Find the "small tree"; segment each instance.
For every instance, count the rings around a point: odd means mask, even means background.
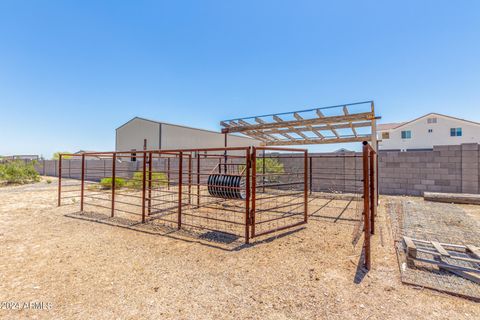
[[[74,156],[69,155],[72,153],[70,152],[55,152],[52,157],[52,160],[59,160],[60,156],[61,153],[62,155],[62,159],[70,159]]]
[[[276,159],[272,158],[257,158],[256,161],[256,169],[257,173],[269,173],[273,174],[278,173],[284,173],[284,165]]]

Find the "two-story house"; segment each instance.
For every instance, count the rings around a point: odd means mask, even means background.
[[[465,143],[480,143],[480,123],[453,117],[436,113],[431,113],[407,122],[397,123],[378,124],[377,127],[379,146],[379,150],[399,150],[403,151],[410,150],[430,150],[437,145],[455,145]]]

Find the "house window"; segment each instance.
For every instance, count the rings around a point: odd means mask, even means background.
[[[433,117],[434,118],[427,118],[427,122],[428,124],[432,124],[437,123],[437,118]]]
[[[428,129],[428,133],[432,133],[433,131],[433,129]]]
[[[382,139],[389,139],[389,132],[382,132]]]
[[[409,130],[405,131],[401,131],[401,138],[404,139],[411,139],[411,131]]]
[[[136,161],[136,152],[132,152],[131,155],[131,161],[134,162]],[[136,149],[132,149],[131,151],[136,151]]]
[[[462,128],[451,128],[450,131],[450,136],[454,137],[455,136],[462,136]]]

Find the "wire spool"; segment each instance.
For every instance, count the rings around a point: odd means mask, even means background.
[[[216,174],[210,174],[208,178],[208,190],[210,195],[221,198],[228,199],[245,199],[246,195],[245,186],[245,177],[238,175]]]

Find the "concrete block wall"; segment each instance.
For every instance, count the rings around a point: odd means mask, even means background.
[[[310,153],[309,155],[312,159],[307,162],[312,165],[307,172],[312,173],[312,179],[308,179],[308,185],[311,190],[318,192],[358,193],[363,189],[362,157],[360,153],[351,152],[346,154],[340,153]],[[281,182],[290,182],[294,180],[303,181],[304,160],[302,154],[295,154],[296,158],[290,158],[287,156],[276,157],[284,166],[285,173],[297,173],[299,174],[289,178],[290,180],[286,178],[281,179]],[[303,185],[299,184],[298,189],[303,189]]]
[[[379,190],[381,194],[402,195],[413,195],[418,196],[423,195],[424,191],[455,193],[479,193],[479,148],[477,143],[472,144],[468,144],[444,146],[435,146],[432,151],[422,151],[392,152],[388,151],[379,153]]]
[[[479,193],[479,145],[475,143],[461,145],[462,157],[462,193]]]
[[[469,143],[460,145],[436,146],[430,151],[411,151],[403,152],[391,151],[379,152],[379,190],[380,194],[422,196],[424,191],[455,193],[480,193],[480,149],[478,143]],[[362,181],[363,177],[361,153],[338,154],[332,153],[312,154],[312,191],[339,192],[346,192],[359,193],[363,188]],[[104,177],[111,177],[111,160],[86,160],[88,180],[97,181]],[[118,177],[130,178],[134,171],[142,170],[142,162],[123,161],[116,165]],[[63,161],[62,168],[62,177],[80,178],[81,164],[80,160]],[[52,160],[38,161],[37,170],[41,175],[58,176],[58,161]],[[284,164],[285,172],[295,172],[303,170],[303,158],[278,157],[279,161]],[[219,160],[201,158],[201,172],[204,173],[214,169]],[[155,171],[163,171],[166,167],[164,160],[154,162]],[[178,161],[171,161],[171,170],[175,171],[178,166]],[[192,161],[192,172],[196,172],[196,161]],[[178,177],[171,177],[172,181],[178,180]],[[188,164],[184,159],[184,168]],[[208,177],[202,176],[202,181]]]

